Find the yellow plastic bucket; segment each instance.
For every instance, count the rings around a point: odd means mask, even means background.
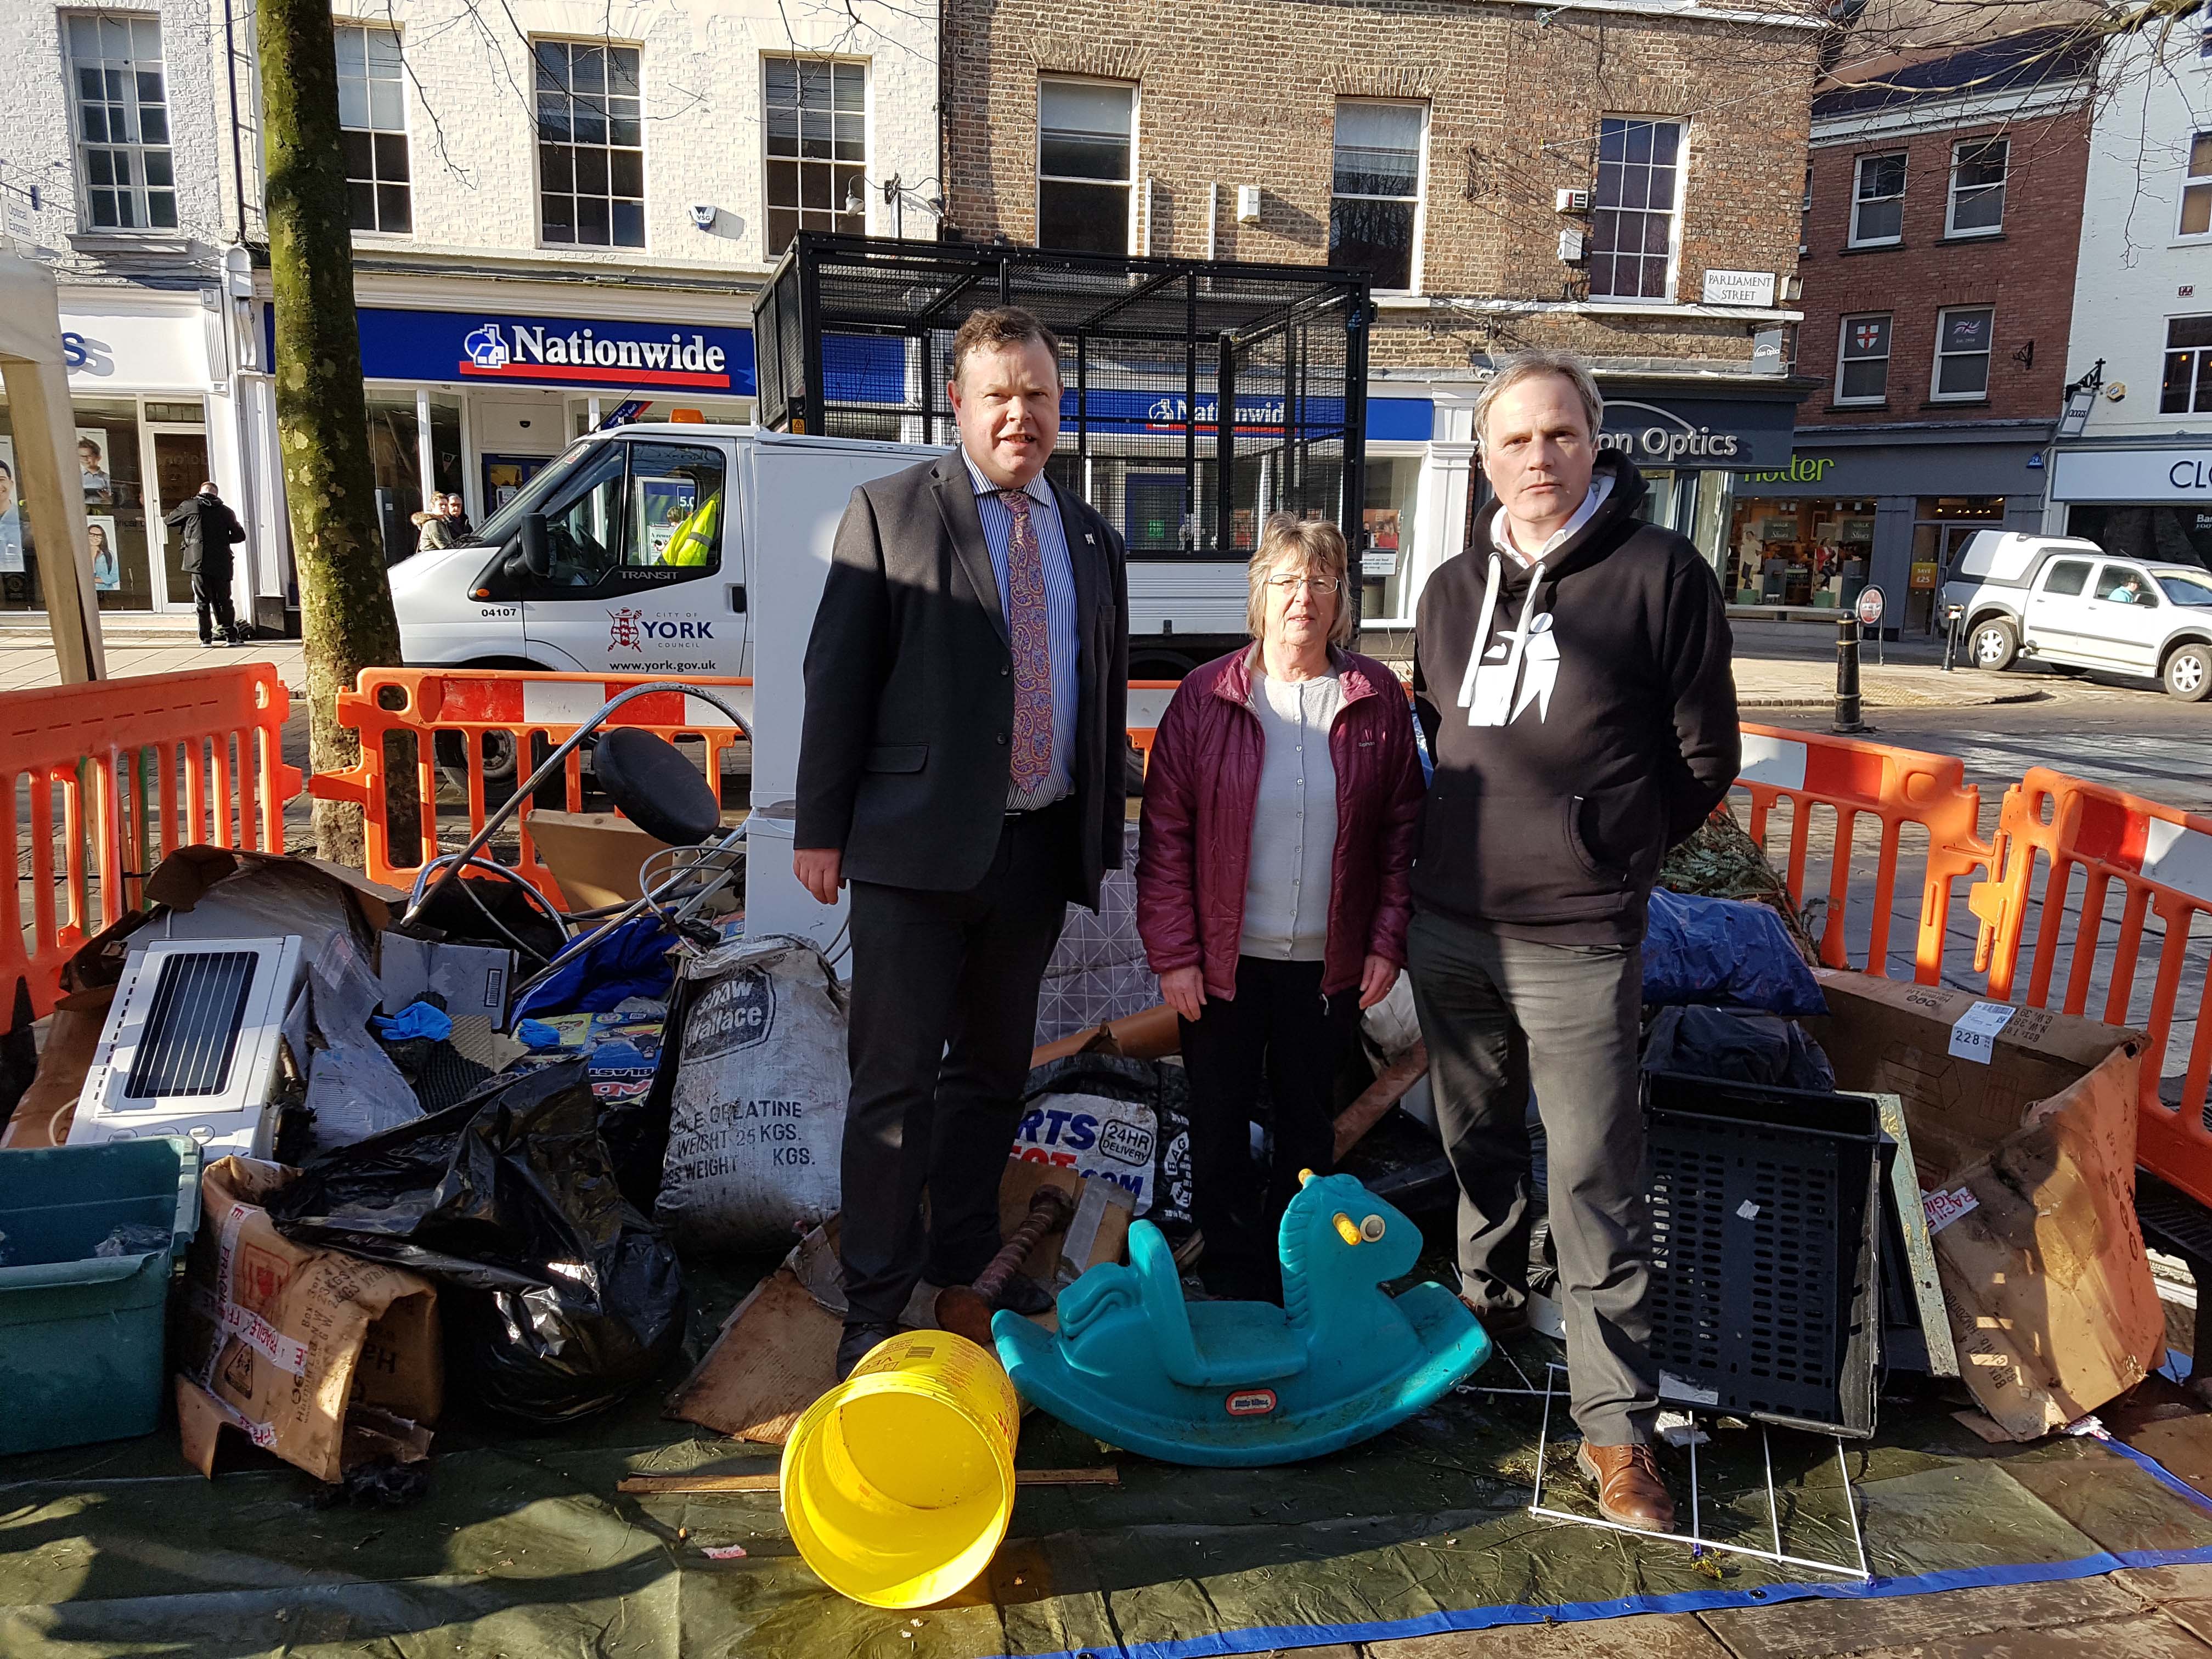
[[[843,1382],[820,1397],[802,1417],[786,1444],[780,1480],[785,1524],[805,1561],[830,1587],[863,1604],[900,1608],[930,1605],[959,1592],[983,1571],[1006,1533],[1013,1502],[1019,1407],[1013,1388],[994,1356],[951,1332],[906,1332],[875,1348]]]

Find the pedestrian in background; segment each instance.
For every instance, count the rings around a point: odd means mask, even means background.
[[[191,577],[200,641],[204,647],[248,642],[234,619],[232,590],[234,569],[231,546],[246,539],[245,531],[229,507],[220,500],[216,483],[205,481],[194,496],[165,517],[166,524],[180,531],[180,568]]]
[[[1042,982],[1071,901],[1097,908],[1103,869],[1121,865],[1126,828],[1127,585],[1121,540],[1097,512],[1044,477],[1058,437],[1062,392],[1057,339],[1029,312],[999,307],[973,313],[955,333],[949,392],[961,442],[957,452],[857,488],[842,518],[805,659],[805,702],[797,787],[793,876],[823,905],[851,883],[851,1091],[843,1141],[841,1251],[848,1314],[835,1364],[841,1380],[875,1344],[890,1337],[917,1282],[968,1285],[999,1250],[998,1194],[1020,1119]],[[1016,1274],[998,1304],[1029,1314],[1052,1305],[1044,1286]]]
[[[1193,1215],[1206,1243],[1199,1269],[1209,1293],[1232,1300],[1281,1300],[1277,1227],[1304,1169],[1325,1175],[1333,1168],[1333,1085],[1355,1040],[1359,1012],[1388,995],[1405,960],[1410,869],[1424,783],[1403,684],[1383,664],[1346,650],[1358,622],[1345,539],[1334,524],[1273,514],[1249,567],[1249,646],[1186,676],[1160,722],[1146,781],[1137,882],[1137,922],[1164,1000],[1176,1010],[1191,1088]],[[1263,1081],[1271,1103],[1272,1162],[1255,1160],[1249,1134]]]
[[[410,520],[418,530],[417,552],[448,548],[458,544],[447,509],[447,496],[434,491],[429,498],[425,508],[410,514]]]
[[[1550,1211],[1581,1468],[1597,1486],[1601,1514],[1619,1525],[1664,1532],[1674,1512],[1651,1449],[1659,1382],[1650,1352],[1650,1230],[1638,1073],[1641,957],[1649,894],[1668,848],[1691,833],[1724,796],[1739,771],[1740,738],[1724,605],[1716,578],[1694,543],[1641,518],[1647,485],[1625,453],[1598,451],[1603,403],[1586,365],[1565,353],[1529,353],[1501,365],[1473,410],[1483,467],[1499,502],[1467,550],[1435,571],[1417,605],[1415,690],[1436,762],[1415,868],[1408,961],[1443,1142],[1459,1183],[1461,1294],[1495,1336],[1528,1323],[1533,1152],[1525,1115],[1532,1091],[1546,1135]]]

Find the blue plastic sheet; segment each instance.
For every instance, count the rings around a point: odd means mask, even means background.
[[[567,1013],[610,1012],[632,996],[665,1000],[673,985],[674,969],[668,954],[674,941],[659,916],[641,915],[596,936],[522,999],[514,1011],[514,1017],[535,1016],[541,1018]]]
[[[1778,916],[1761,904],[1687,895],[1658,888],[1651,893],[1643,962],[1643,1001],[1654,1006],[1729,1005],[1795,1016],[1826,1014],[1826,998]]]

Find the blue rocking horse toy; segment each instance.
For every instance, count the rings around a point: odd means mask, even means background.
[[[1018,1392],[1051,1413],[1109,1443],[1173,1463],[1224,1467],[1264,1466],[1317,1456],[1372,1436],[1423,1409],[1487,1360],[1492,1343],[1457,1297],[1436,1283],[1421,1283],[1393,1299],[1378,1287],[1414,1267],[1421,1241],[1413,1223],[1348,1175],[1316,1177],[1306,1171],[1279,1229],[1285,1302],[1186,1302],[1176,1267],[1160,1231],[1141,1219],[1129,1230],[1129,1265],[1102,1264],[1087,1271],[1058,1298],[1058,1335],[1003,1310],[992,1322],[996,1349]]]

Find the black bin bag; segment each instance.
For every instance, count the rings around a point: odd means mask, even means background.
[[[482,1405],[507,1418],[541,1427],[566,1423],[611,1406],[653,1379],[684,1339],[684,1305],[680,1265],[671,1244],[623,1195],[599,1127],[585,1060],[490,1079],[454,1106],[337,1150],[308,1165],[270,1207],[273,1223],[289,1238],[398,1265],[437,1282],[445,1311],[448,1375]]]

